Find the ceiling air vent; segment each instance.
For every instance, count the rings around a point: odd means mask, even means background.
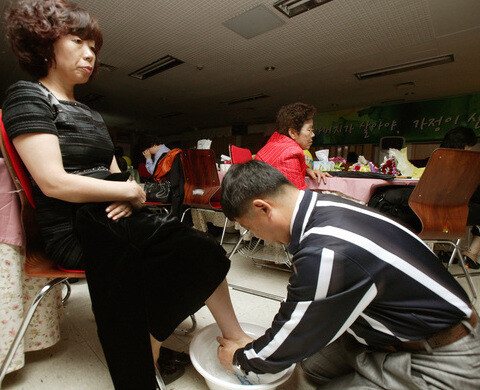
[[[370,79],[371,78],[385,76],[398,73],[439,65],[447,63],[454,62],[454,54],[428,58],[410,62],[387,67],[363,72],[355,73],[355,76],[360,80]]]
[[[230,100],[222,103],[229,105],[241,104],[239,103],[249,102],[265,98],[269,98],[270,96],[263,93],[258,94],[247,97],[244,97]]]
[[[298,15],[302,13],[310,10],[333,0],[277,0],[273,5],[276,9],[290,18]]]
[[[99,68],[100,70],[109,72],[113,72],[118,69],[118,68],[112,65],[107,64],[103,63],[100,63]]]
[[[385,105],[391,105],[403,103],[405,102],[405,99],[400,98],[402,99],[397,99],[387,100],[380,102],[380,104]]]
[[[183,112],[173,111],[175,112],[170,112],[162,114],[161,113],[158,117],[161,119],[170,118],[182,115],[184,114]]]
[[[144,80],[155,75],[159,73],[167,70],[184,63],[184,61],[180,60],[169,55],[167,55],[129,74],[129,76],[142,80]]]

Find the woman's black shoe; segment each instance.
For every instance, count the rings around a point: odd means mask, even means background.
[[[191,362],[188,354],[182,352],[178,352],[162,346],[159,352],[159,357],[157,362],[160,364],[178,364],[186,366],[190,364]]]
[[[180,378],[185,372],[185,366],[180,364],[164,363],[160,364],[157,360],[157,368],[160,374],[165,385],[169,384]]]
[[[473,269],[478,269],[480,268],[480,264],[476,262],[468,256],[466,255],[464,255],[464,260],[466,268]]]

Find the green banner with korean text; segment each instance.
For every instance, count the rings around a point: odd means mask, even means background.
[[[378,144],[381,137],[396,135],[405,137],[407,142],[437,142],[442,140],[446,132],[457,126],[466,126],[474,129],[475,133],[480,137],[480,93],[435,100],[423,101],[385,106],[375,106],[364,108],[338,111],[317,114],[314,119],[314,127],[316,136],[314,140],[314,145],[342,145],[365,144]]]

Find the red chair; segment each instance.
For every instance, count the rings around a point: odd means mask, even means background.
[[[55,278],[47,283],[41,290],[34,299],[32,305],[27,312],[21,325],[0,369],[0,385],[28,327],[38,306],[45,296],[56,286],[63,283],[67,285],[68,290],[67,295],[64,299],[64,304],[70,293],[70,287],[68,283],[68,278],[85,278],[85,273],[82,271],[72,271],[59,269],[45,254],[44,246],[39,233],[38,226],[35,219],[34,212],[35,207],[32,194],[32,190],[30,181],[22,162],[13,145],[8,138],[2,120],[0,111],[0,125],[1,129],[0,146],[5,163],[15,185],[19,193],[21,204],[21,213],[22,225],[25,235],[25,258],[24,273],[29,276],[34,277],[38,277]]]
[[[247,162],[251,160],[252,160],[252,155],[249,149],[243,148],[238,147],[230,144],[229,147],[230,155],[232,164],[239,164]]]

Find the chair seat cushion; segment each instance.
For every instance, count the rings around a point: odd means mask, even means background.
[[[72,269],[74,270],[64,268],[58,265],[57,264],[57,268],[62,271],[67,272],[82,274],[86,273],[85,272],[84,270],[78,270]]]
[[[211,201],[210,204],[213,208],[220,210],[221,210],[221,206],[220,202],[216,201]]]

